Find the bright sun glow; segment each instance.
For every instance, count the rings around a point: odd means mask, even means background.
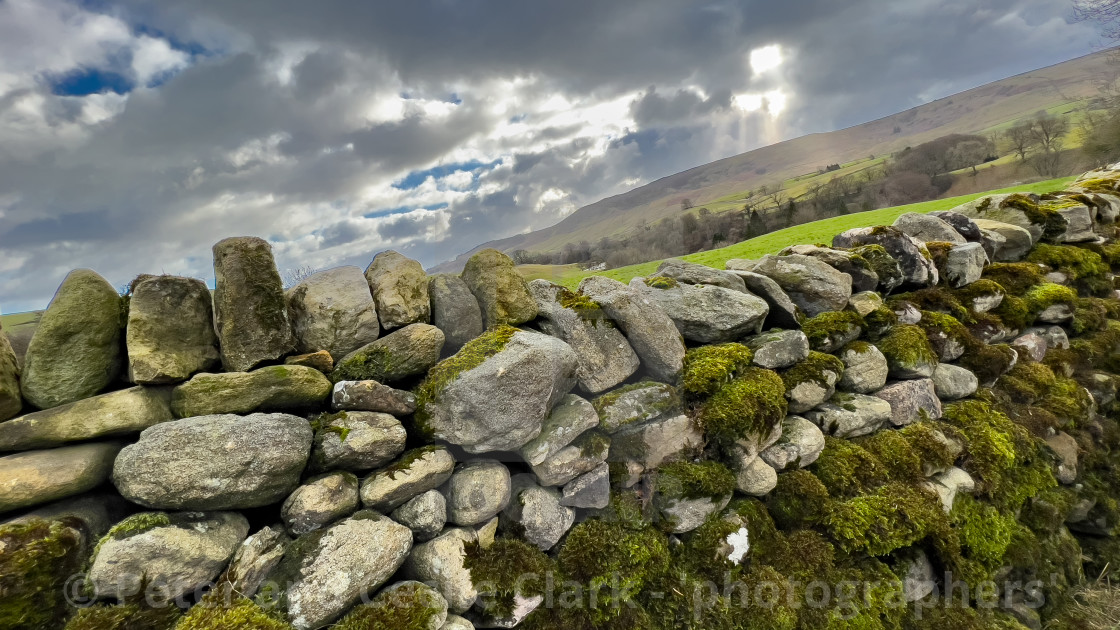
[[[738,94],[733,97],[733,105],[739,109],[746,112],[751,112],[756,111],[762,108],[763,102],[762,96],[758,94]]]
[[[771,116],[778,116],[786,107],[788,98],[782,90],[773,90],[766,93],[765,96],[767,111]]]
[[[764,73],[780,66],[783,60],[780,46],[775,44],[751,50],[749,61],[753,72],[757,74]]]

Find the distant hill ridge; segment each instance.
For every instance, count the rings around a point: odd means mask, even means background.
[[[532,251],[559,251],[567,242],[596,241],[603,236],[621,236],[641,225],[681,214],[681,200],[686,197],[697,207],[737,193],[815,172],[821,165],[865,160],[870,155],[881,156],[952,133],[986,134],[1031,114],[1085,101],[1097,93],[1096,81],[1108,68],[1107,50],[977,87],[880,119],[836,131],[806,135],[719,160],[677,173],[582,207],[558,223],[539,230],[486,242],[450,261],[434,266],[432,272],[459,272],[471,254],[488,247],[510,252],[520,249]]]

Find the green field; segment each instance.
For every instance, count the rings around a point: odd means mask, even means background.
[[[899,215],[909,212],[924,213],[948,209],[989,194],[1008,192],[1031,192],[1042,193],[1060,189],[1076,178],[1068,177],[991,191],[846,215],[795,226],[777,231],[723,248],[694,253],[679,257],[684,260],[722,269],[727,260],[737,258],[755,259],[767,254],[773,254],[788,246],[800,244],[831,243],[833,236],[852,228],[891,224]],[[585,276],[600,275],[626,282],[635,277],[654,273],[661,260],[598,272],[572,270],[573,265],[557,266],[555,272],[546,275],[541,265],[533,265],[535,277],[546,277],[559,284],[574,289]]]
[[[0,315],[0,327],[8,333],[12,333],[25,326],[37,324],[41,316],[41,311],[28,312]]]

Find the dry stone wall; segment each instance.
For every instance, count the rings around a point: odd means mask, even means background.
[[[267,243],[257,238],[229,238],[214,246],[216,291],[186,277],[140,276],[123,299],[92,270],[73,271],[57,291],[21,362],[1,334],[0,338],[0,628],[463,629],[477,627],[562,628],[1036,628],[1058,617],[1073,585],[1120,562],[1120,302],[1115,273],[1120,272],[1120,166],[1083,176],[1064,192],[986,196],[947,212],[902,215],[893,225],[848,230],[828,245],[799,245],[757,260],[730,260],[723,271],[672,259],[628,284],[593,275],[574,291],[540,279],[527,284],[500,251],[480,251],[460,276],[426,276],[419,264],[393,251],[378,254],[365,271],[351,267],[322,271],[284,292]]]

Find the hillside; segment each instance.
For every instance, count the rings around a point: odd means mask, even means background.
[[[747,190],[782,183],[793,192],[812,183],[820,166],[837,162],[843,169],[821,176],[826,180],[876,165],[889,153],[952,133],[985,134],[999,131],[1016,120],[1044,109],[1057,114],[1071,114],[1072,106],[1083,103],[1097,93],[1096,82],[1109,66],[1106,51],[991,83],[864,124],[827,133],[812,134],[723,159],[651,182],[638,188],[585,206],[551,227],[486,243],[432,269],[441,272],[457,272],[473,252],[490,247],[509,252],[519,249],[535,251],[559,251],[567,242],[596,241],[605,236],[620,236],[643,224],[680,214],[683,198],[716,212],[740,206]]]

